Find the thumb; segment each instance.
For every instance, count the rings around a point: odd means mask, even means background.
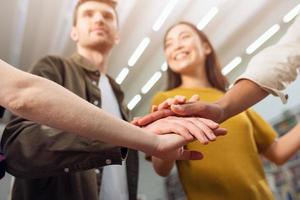
[[[177,160],[199,160],[203,159],[203,154],[200,152],[196,151],[192,151],[186,150],[182,148],[178,151],[179,154]]]
[[[200,99],[199,95],[193,95],[189,100],[188,102],[195,102],[200,100]]]
[[[136,126],[139,126],[138,120],[142,117],[134,117],[132,121],[130,123]]]

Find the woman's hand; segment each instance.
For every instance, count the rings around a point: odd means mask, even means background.
[[[220,128],[218,124],[210,120],[201,118],[191,118],[193,117],[186,118],[171,116],[164,118],[160,119],[144,127],[143,128],[151,132],[159,135],[164,134],[177,133],[175,134],[181,135],[184,139],[188,141],[193,141],[195,137],[198,140],[203,144],[207,144],[211,141],[215,140],[217,136],[225,135],[227,130]]]

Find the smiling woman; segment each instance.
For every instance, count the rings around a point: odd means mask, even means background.
[[[275,146],[277,145],[276,134],[269,124],[262,119],[258,114],[249,109],[220,125],[228,130],[228,135],[206,146],[201,145],[199,141],[187,144],[186,149],[200,151],[204,153],[205,159],[201,161],[186,161],[164,160],[152,156],[152,163],[155,170],[160,176],[167,176],[176,162],[183,188],[189,200],[205,199],[210,200],[221,200],[225,199],[236,200],[247,198],[252,199],[270,200],[274,199],[266,179],[260,159],[260,154],[277,164],[281,164],[293,154],[297,151],[297,148],[292,147],[289,155],[285,157],[283,162],[278,162],[278,154],[274,153]],[[170,108],[177,98],[179,102],[177,95],[184,96],[184,99],[193,99],[189,101],[195,101],[194,96],[195,94],[199,96],[201,101],[208,102],[214,102],[221,98],[224,94],[227,84],[226,78],[222,75],[219,63],[213,47],[204,33],[197,29],[194,25],[187,22],[181,22],[171,27],[166,33],[164,43],[164,51],[167,62],[169,66],[168,75],[169,82],[168,91],[158,93],[153,99],[153,104],[156,109],[161,110]],[[205,134],[199,140],[203,143],[210,140],[209,135]],[[292,134],[288,135],[292,138]]]

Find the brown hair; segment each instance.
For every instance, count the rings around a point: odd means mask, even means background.
[[[205,34],[201,31],[194,25],[188,22],[183,21],[175,24],[169,28],[166,32],[164,38],[164,42],[166,39],[166,37],[170,30],[176,26],[181,24],[189,26],[189,27],[197,33],[201,41],[207,44],[211,50],[211,53],[206,57],[205,66],[205,70],[207,78],[209,82],[212,86],[213,87],[224,92],[225,92],[228,85],[228,81],[225,76],[221,73],[221,67],[214,49],[212,45]],[[182,82],[180,74],[177,73],[173,71],[168,66],[168,84],[167,88],[168,90],[173,89],[180,86]]]
[[[73,25],[74,27],[77,23],[77,16],[79,7],[86,2],[90,1],[94,1],[104,3],[108,5],[113,8],[114,11],[117,17],[117,22],[118,20],[118,16],[116,11],[117,1],[115,0],[79,0],[74,9],[73,14]]]

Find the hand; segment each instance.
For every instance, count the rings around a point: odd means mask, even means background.
[[[226,129],[220,128],[218,124],[210,120],[201,118],[183,118],[170,116],[165,118],[160,119],[144,127],[143,128],[151,132],[159,135],[164,134],[175,133],[184,137],[186,141],[192,141],[196,138],[203,144],[207,144],[211,141],[215,140],[217,136],[224,135],[226,134]]]
[[[171,105],[171,111],[180,116],[196,116],[205,118],[210,119],[216,122],[222,122],[225,117],[224,111],[222,107],[219,104],[215,103],[207,103],[199,101],[197,102],[189,103],[181,105]]]
[[[163,118],[170,116],[196,116],[204,118],[210,119],[216,122],[221,122],[225,119],[224,112],[223,108],[218,104],[214,103],[207,103],[199,101],[195,101],[196,97],[194,97],[193,101],[189,101],[184,104],[179,103],[177,103],[181,101],[175,100],[173,99],[174,104],[171,104],[172,100],[169,99],[164,102],[155,108],[155,107],[152,109],[156,111],[143,117],[138,118],[133,121],[134,124],[140,126],[144,126],[157,120]]]
[[[188,143],[189,142],[182,137],[182,136],[175,134],[166,134],[164,135],[157,135],[157,145],[154,151],[155,152],[149,152],[148,154],[164,160],[199,160],[203,158],[202,152],[186,150],[182,147]]]
[[[152,106],[151,111],[152,113],[147,115],[143,117],[135,117],[133,121],[131,122],[133,125],[140,126],[144,126],[157,120],[163,118],[176,115],[172,110],[170,110],[171,105],[175,105],[187,103],[191,103],[195,102],[199,100],[199,96],[198,95],[194,95],[187,101],[186,97],[178,95],[173,98],[170,98],[166,100],[157,106],[155,105]]]
[[[169,98],[157,106],[155,105],[152,106],[152,112],[154,112],[160,110],[166,109],[170,109],[171,105],[178,105],[187,103],[191,103],[199,101],[199,96],[197,95],[193,95],[188,101],[185,96],[182,96],[178,95],[173,98]]]

